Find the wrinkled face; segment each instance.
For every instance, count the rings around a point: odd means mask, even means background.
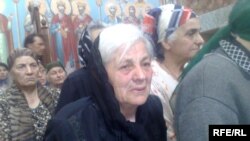
[[[169,41],[168,44],[169,46],[168,51],[186,60],[187,61],[193,57],[199,50],[204,41],[200,34],[200,23],[198,19],[199,18],[190,18],[186,23],[182,25],[174,32],[175,36],[175,38],[174,39]]]
[[[151,58],[145,46],[145,42],[139,41],[134,44],[132,48],[131,48],[123,55],[124,50],[123,48],[119,48],[114,54],[115,54],[111,60],[105,65],[109,78],[110,82],[114,89],[115,95],[120,104],[121,107],[127,106],[131,106],[136,107],[140,105],[144,104],[147,99],[150,90],[150,86],[152,74],[151,62]]]
[[[44,85],[46,84],[46,71],[44,67],[40,64],[39,63],[39,68],[38,79],[41,84]]]
[[[62,85],[66,77],[66,72],[62,69],[64,68],[62,68],[58,66],[59,67],[54,67],[48,71],[47,75],[47,79],[50,84],[51,85],[55,87]]]
[[[23,56],[16,58],[16,59],[10,71],[11,75],[13,78],[13,80],[17,85],[18,86],[22,88],[23,87],[31,87],[36,86],[36,85],[38,78],[38,74],[39,68],[37,63],[35,59],[29,56]]]
[[[45,50],[45,45],[43,39],[38,36],[35,36],[33,40],[35,41],[33,43],[28,45],[28,48],[32,50],[33,52],[39,56],[42,56],[44,54]]]
[[[1,66],[0,67],[0,80],[4,80],[7,79],[8,75],[8,71],[5,67]]]

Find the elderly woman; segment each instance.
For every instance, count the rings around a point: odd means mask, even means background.
[[[175,140],[175,135],[172,126],[173,116],[172,111],[170,107],[169,101],[172,96],[173,92],[176,87],[178,83],[178,79],[183,70],[184,66],[199,50],[203,42],[203,40],[199,32],[201,27],[200,22],[197,16],[193,11],[193,10],[183,6],[174,4],[167,4],[151,10],[149,12],[144,19],[144,26],[145,32],[150,34],[155,45],[154,47],[156,58],[152,63],[153,71],[154,71],[153,75],[151,88],[152,94],[159,96],[162,102],[164,109],[164,116],[168,130],[168,140]]]
[[[38,64],[38,60],[36,56],[30,49],[22,48],[18,48],[13,51],[9,56],[8,61],[8,65],[10,70],[10,74],[13,79],[13,83],[0,97],[0,139],[5,141],[9,140],[13,140],[28,141],[26,140],[38,141],[42,140],[48,121],[51,117],[55,108],[55,103],[56,99],[53,99],[53,95],[57,95],[59,94],[53,91],[49,91],[40,85],[37,77],[39,69]]]
[[[63,86],[64,81],[66,78],[67,77],[65,68],[64,67],[59,61],[55,61],[57,62],[52,62],[46,65],[47,76],[47,80],[49,87],[54,88],[60,90],[61,90],[62,84]]]
[[[228,20],[228,24],[216,32],[210,40],[204,46],[200,51],[195,58],[193,58],[185,70],[181,81],[175,92],[177,97],[174,112],[176,132],[178,141],[200,141],[217,140],[218,138],[209,137],[209,125],[243,125],[241,124],[250,125],[250,108],[249,104],[250,98],[250,32],[250,15],[248,14],[250,11],[250,0],[237,0],[231,12]],[[249,136],[240,139],[238,140],[249,140]],[[229,127],[234,129],[234,126]]]
[[[93,47],[91,48],[90,61],[91,61],[87,67],[91,71],[89,75],[93,75],[93,80],[91,80],[93,92],[89,96],[67,105],[57,113],[56,117],[51,122],[47,131],[46,141],[56,141],[54,140],[66,141],[70,140],[75,141],[85,140],[90,141],[99,141],[103,140],[110,141],[118,140],[135,141],[166,141],[166,129],[163,116],[163,111],[161,103],[157,96],[149,95],[152,72],[151,64],[152,54],[152,47],[139,29],[133,25],[125,24],[118,24],[104,29],[96,40]],[[99,46],[100,53],[98,50]]]

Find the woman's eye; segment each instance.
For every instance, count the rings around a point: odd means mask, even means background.
[[[186,35],[191,37],[195,35],[195,32],[191,31],[189,33],[188,31]]]
[[[130,67],[128,65],[124,65],[124,66],[119,67],[122,69],[128,69]]]
[[[23,65],[18,65],[16,68],[19,70],[24,69],[26,67]]]
[[[150,62],[146,62],[142,65],[146,67],[151,66],[151,63]]]
[[[31,67],[34,68],[38,67],[38,65],[36,64],[31,64]]]

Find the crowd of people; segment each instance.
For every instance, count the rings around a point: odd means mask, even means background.
[[[23,47],[14,49],[9,55],[6,63],[0,62],[0,140],[7,141],[99,141],[103,140],[112,141],[120,140],[131,141],[208,141],[209,125],[214,124],[226,125],[231,124],[250,124],[249,102],[250,64],[250,34],[249,30],[250,20],[249,14],[250,8],[250,0],[237,0],[228,18],[228,23],[220,29],[205,43],[200,33],[201,27],[200,21],[196,13],[190,8],[176,4],[168,4],[153,8],[144,16],[141,26],[123,23],[108,25],[94,21],[87,25],[79,37],[79,44],[76,48],[81,66],[78,70],[68,74],[62,62],[56,60],[45,65],[43,59],[46,47],[43,36],[38,34],[30,34],[25,38]]]

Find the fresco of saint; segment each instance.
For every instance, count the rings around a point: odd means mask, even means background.
[[[38,32],[36,30],[35,22],[34,21],[35,15],[30,14],[34,12],[34,8],[37,7],[39,11],[40,19],[40,21],[44,21],[47,22],[47,18],[45,16],[46,9],[46,5],[45,1],[41,0],[35,0],[37,1],[30,0],[26,0],[26,7],[28,10],[28,12],[25,18],[24,25],[25,32],[26,36],[30,34]]]
[[[79,41],[79,38],[82,32],[87,25],[92,21],[92,17],[90,15],[90,8],[88,2],[85,0],[77,0],[79,1],[74,1],[72,2],[73,12],[73,19],[74,31],[77,38],[77,41]]]
[[[110,1],[106,3],[105,8],[106,17],[104,18],[104,22],[107,24],[111,25],[119,23],[123,22],[122,21],[121,16],[120,18],[121,12],[120,8],[117,3],[113,1]]]
[[[54,15],[52,19],[50,30],[51,30],[52,42],[52,47],[54,47],[54,53],[52,56],[53,60],[57,60],[59,59],[64,65],[66,69],[74,68],[77,67],[78,63],[77,48],[76,40],[74,38],[74,30],[73,25],[70,14],[71,14],[71,7],[69,1],[65,0],[53,0],[51,5],[52,7],[52,11]]]
[[[137,26],[140,26],[140,19],[136,16],[138,16],[137,11],[137,10],[134,4],[128,3],[125,8],[125,14],[126,16],[123,21],[125,23],[129,23],[133,24]]]
[[[12,45],[11,23],[8,18],[4,15],[0,13],[0,62],[2,62],[6,63],[7,61],[8,54],[11,50],[13,48]]]

